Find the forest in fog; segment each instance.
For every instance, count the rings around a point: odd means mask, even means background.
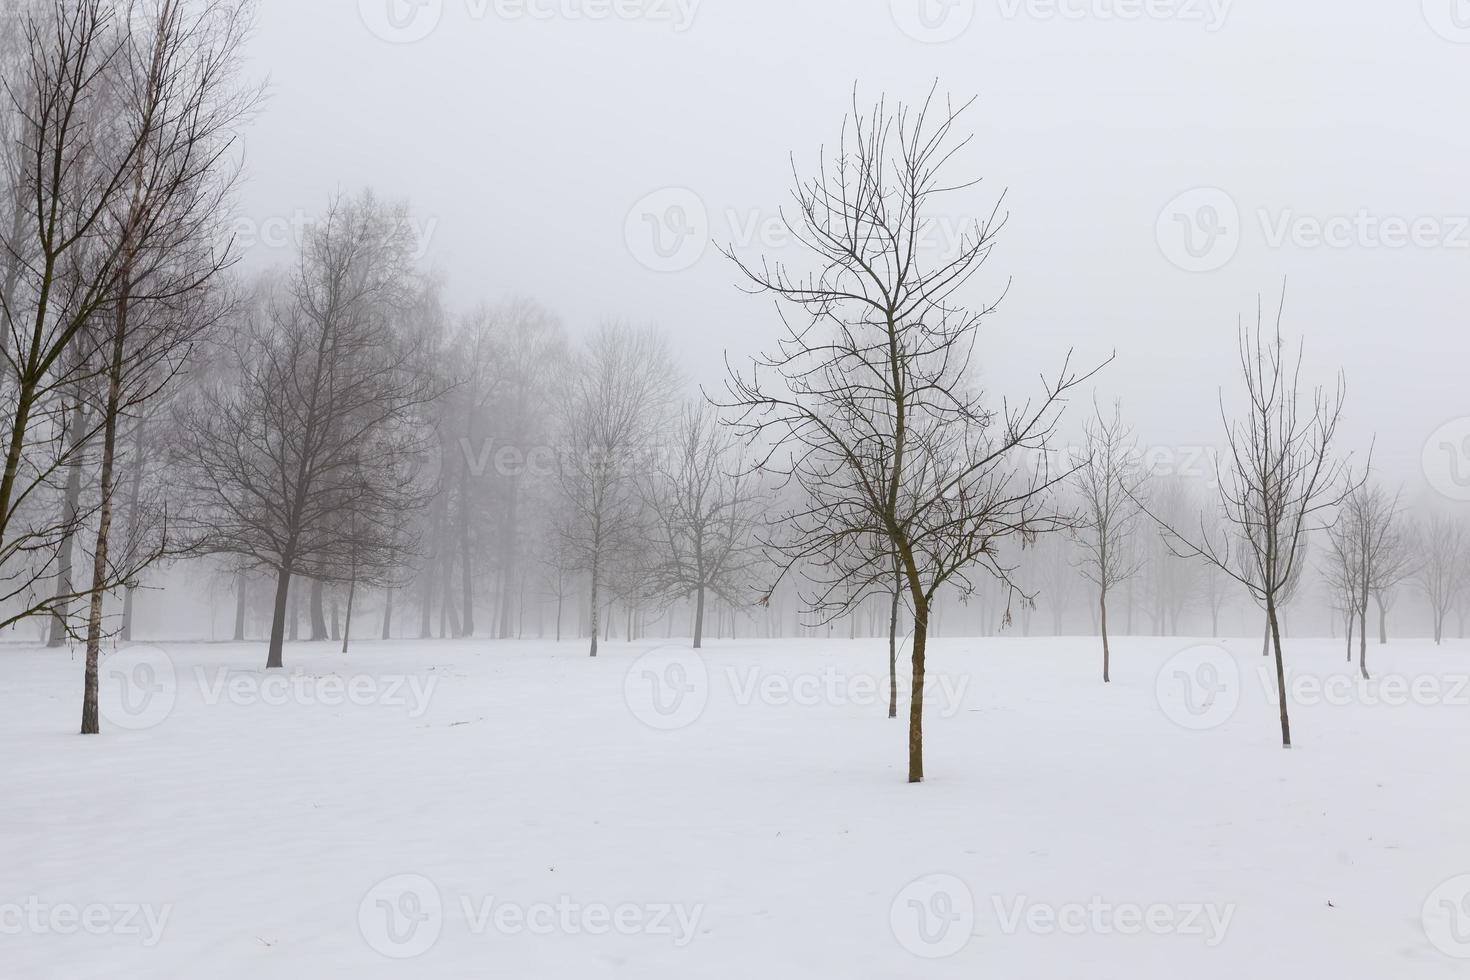
[[[1081,366],[1065,351],[1023,404],[990,395],[974,369],[998,295],[975,307],[959,299],[1008,221],[998,202],[953,237],[929,234],[941,200],[979,177],[963,170],[965,109],[937,89],[912,106],[855,95],[838,154],[798,175],[786,221],[803,259],[727,254],[732,286],[772,298],[788,332],[770,351],[728,351],[729,381],[702,388],[683,378],[671,335],[657,325],[613,317],[569,331],[551,297],[513,296],[454,309],[440,279],[424,268],[412,205],[364,190],[322,190],[320,209],[299,227],[288,262],[247,274],[236,267],[232,198],[242,172],[237,142],[264,105],[261,88],[239,66],[251,8],[242,2],[116,6],[32,4],[5,39],[4,415],[7,468],[0,496],[5,625],[55,646],[165,636],[265,641],[267,666],[281,666],[285,641],[399,637],[584,638],[594,656],[600,637],[911,636],[918,595],[925,631],[937,635],[1100,633],[1104,608],[1114,633],[1269,636],[1267,592],[1285,635],[1462,635],[1470,598],[1466,518],[1432,493],[1408,492],[1372,467],[1372,445],[1347,446],[1334,429],[1352,394],[1341,376],[1329,392],[1300,376],[1334,378],[1330,347],[1299,345],[1283,286],[1241,322],[1239,351],[1221,351],[1221,440],[1213,447],[1154,446],[1108,382],[1108,361]]]

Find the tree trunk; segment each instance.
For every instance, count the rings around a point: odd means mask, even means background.
[[[434,570],[437,566],[437,562],[431,561],[426,564],[421,576],[421,622],[419,639],[427,639],[431,637],[432,629],[432,603]]]
[[[68,465],[68,473],[63,502],[63,534],[58,553],[58,568],[56,578],[56,595],[59,601],[51,617],[48,647],[60,647],[66,642],[70,600],[61,598],[74,593],[73,574],[73,561],[75,528],[80,507],[84,415],[79,399],[71,412],[71,458]]]
[[[134,448],[135,456],[130,476],[128,528],[130,535],[135,534],[140,520],[139,513],[141,505],[141,490],[145,461],[144,417],[140,417],[134,428]],[[124,641],[132,640],[135,588],[130,581],[125,586],[121,630],[121,636]]]
[[[278,669],[283,667],[283,647],[291,578],[290,558],[278,571],[278,578],[273,607],[272,625],[266,669]],[[293,611],[292,618],[293,631],[295,615]]]
[[[386,640],[391,639],[391,630],[393,606],[393,598],[394,590],[391,588],[385,590],[385,600],[384,613],[381,639]]]
[[[323,586],[320,579],[312,579],[308,603],[311,632],[310,639],[314,641],[321,641],[327,639],[328,635],[323,602]]]
[[[908,783],[917,783],[923,781],[923,715],[925,659],[929,612],[928,602],[918,595],[915,599],[914,619],[909,740],[909,760]]]
[[[591,646],[589,656],[595,658],[598,654],[598,638],[600,622],[599,618],[600,612],[598,590],[598,580],[599,566],[598,557],[594,551],[590,591]]]
[[[246,574],[242,569],[236,572],[236,606],[233,639],[237,643],[245,640],[245,627],[247,604],[247,581]]]
[[[346,654],[348,650],[354,598],[355,594],[356,579],[355,571],[350,580],[343,625],[342,636],[342,644],[341,653]]]
[[[459,637],[463,635],[461,627],[461,619],[452,594],[446,591],[443,604],[443,612],[447,616],[449,624],[449,634],[454,637]]]
[[[509,639],[512,634],[512,611],[510,598],[512,586],[518,582],[518,510],[519,474],[510,475],[506,502],[505,523],[502,533],[502,599],[498,634],[500,639]]]
[[[472,551],[468,494],[467,482],[462,479],[461,494],[461,586],[463,609],[462,636],[473,636],[475,630],[474,617]]]
[[[897,716],[897,640],[898,614],[902,585],[901,571],[895,555],[894,568],[895,578],[890,607],[889,638],[889,667],[890,693],[888,709],[888,717],[895,720]]]
[[[1378,614],[1379,637],[1378,641],[1380,645],[1386,645],[1388,641],[1386,629],[1386,610],[1383,598],[1381,594],[1375,597]]]
[[[289,640],[293,642],[297,641],[299,637],[299,617],[300,591],[299,586],[289,590]]]
[[[330,629],[330,639],[334,641],[340,639],[339,607],[337,599],[334,597],[330,605],[331,610]]]
[[[1366,665],[1367,627],[1368,604],[1366,594],[1362,599],[1359,609],[1359,666],[1361,675],[1364,680],[1371,680]]]
[[[1268,597],[1267,608],[1269,631],[1274,644],[1276,679],[1277,677],[1279,709],[1283,748],[1291,748],[1288,702],[1288,698],[1285,688],[1284,662],[1279,627],[1274,600]]]
[[[1103,650],[1104,655],[1103,662],[1103,675],[1105,683],[1110,683],[1110,650],[1107,626],[1107,608],[1106,601],[1107,593],[1105,588],[1100,590],[1099,605],[1100,620]],[[1104,577],[1099,574],[1099,578]]]
[[[693,632],[693,648],[699,650],[702,646],[702,640],[706,594],[704,585],[700,584],[697,590]]]
[[[117,421],[120,410],[125,341],[127,336],[129,299],[126,284],[131,280],[131,265],[130,261],[123,266],[123,287],[116,306],[103,431],[103,452],[100,479],[100,503],[87,630],[87,642],[81,734],[96,734],[100,732],[98,702],[99,669],[104,587],[108,580],[108,554],[112,520]]]

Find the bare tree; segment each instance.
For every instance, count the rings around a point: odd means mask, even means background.
[[[123,94],[122,115],[140,148],[134,155],[127,191],[109,222],[120,243],[105,355],[98,518],[86,634],[87,654],[82,733],[98,732],[97,670],[103,631],[103,598],[111,582],[127,582],[162,553],[162,546],[121,570],[109,566],[120,417],[158,395],[183,365],[196,338],[220,318],[220,306],[208,290],[230,259],[213,247],[233,180],[226,156],[258,93],[237,87],[235,78],[252,7],[243,0],[212,0],[189,10],[180,0],[159,0],[131,11],[136,22],[118,65]]]
[[[138,166],[151,130],[135,124],[121,80],[127,78],[132,44],[130,27],[106,0],[80,0],[64,4],[29,4],[14,13],[18,54],[12,53],[3,84],[6,105],[0,111],[7,137],[0,201],[7,202],[8,220],[0,223],[0,437],[5,453],[0,495],[0,602],[11,603],[0,627],[92,594],[90,589],[40,591],[40,580],[49,575],[60,547],[91,514],[85,510],[54,509],[42,498],[102,426],[101,412],[77,419],[77,393],[96,383],[103,331],[87,329],[115,303],[126,244],[117,217],[127,212]]]
[[[1355,488],[1348,476],[1346,461],[1335,456],[1333,446],[1346,394],[1341,374],[1332,394],[1317,386],[1304,397],[1301,379],[1301,347],[1293,357],[1285,348],[1278,308],[1274,333],[1265,335],[1260,308],[1254,330],[1239,327],[1239,360],[1247,402],[1243,415],[1231,421],[1220,398],[1229,450],[1220,467],[1218,493],[1229,526],[1215,535],[1202,517],[1197,532],[1187,534],[1144,507],[1159,524],[1176,556],[1203,559],[1237,581],[1265,609],[1268,633],[1274,653],[1283,747],[1291,744],[1279,610],[1301,578],[1307,559],[1309,534],[1331,525],[1330,514]]]
[[[420,480],[427,440],[420,411],[436,392],[426,379],[423,346],[404,322],[416,283],[410,265],[412,234],[405,207],[381,205],[370,193],[336,202],[307,234],[299,266],[286,291],[255,309],[230,353],[236,381],[212,386],[185,411],[181,452],[197,510],[192,519],[214,550],[247,556],[275,573],[277,582],[267,668],[281,668],[289,582],[299,573],[320,581],[346,581],[373,549],[396,549],[402,538],[399,523],[429,492]]]
[[[1414,530],[1408,514],[1396,508],[1383,532],[1374,557],[1374,566],[1369,585],[1378,613],[1378,643],[1385,646],[1388,641],[1386,622],[1388,613],[1392,610],[1400,587],[1414,575],[1418,560],[1413,548]]]
[[[1332,556],[1333,581],[1341,593],[1349,602],[1348,611],[1357,618],[1359,645],[1359,669],[1364,680],[1370,677],[1366,663],[1368,605],[1381,574],[1388,563],[1398,561],[1396,533],[1400,519],[1398,497],[1365,483],[1346,499],[1338,520],[1328,532]]]
[[[533,460],[552,437],[554,382],[566,368],[568,352],[560,321],[534,301],[516,298],[491,311],[498,326],[497,391],[494,414],[500,446],[512,449],[507,465],[496,465],[496,475],[500,478],[501,514],[498,563],[500,583],[498,637],[510,638],[516,618],[513,602],[523,585],[521,559],[528,520],[527,494],[546,490],[543,474],[537,471],[542,461]]]
[[[1115,402],[1110,417],[1097,408],[1095,417],[1086,424],[1082,459],[1070,481],[1082,500],[1082,510],[1073,531],[1079,550],[1079,567],[1083,576],[1097,589],[1103,656],[1103,681],[1111,682],[1107,608],[1108,595],[1113,588],[1137,574],[1142,565],[1141,555],[1133,546],[1147,476],[1139,465],[1136,440],[1122,422],[1120,406]]]
[[[590,656],[596,657],[606,579],[614,555],[636,536],[646,516],[635,476],[649,467],[655,450],[654,441],[667,410],[675,374],[664,337],[654,330],[607,324],[591,337],[572,372],[562,411],[562,447],[557,460],[558,480],[567,505],[558,532],[589,578]]]
[[[762,556],[754,536],[764,506],[754,476],[743,468],[734,439],[719,428],[715,419],[703,406],[687,406],[675,428],[669,452],[660,453],[655,475],[647,494],[656,527],[655,552],[652,579],[656,593],[669,598],[694,600],[693,648],[702,647],[707,596],[712,594],[733,607],[748,605],[752,574]]]
[[[1347,663],[1352,661],[1353,641],[1358,615],[1358,607],[1356,574],[1358,567],[1355,536],[1346,531],[1346,523],[1340,519],[1329,531],[1329,546],[1322,569],[1322,574],[1331,610],[1341,617],[1344,626]]]
[[[809,179],[795,178],[796,217],[784,217],[792,237],[817,268],[804,274],[779,261],[746,262],[728,248],[750,291],[775,296],[786,327],[775,349],[754,358],[744,371],[732,367],[721,402],[737,432],[757,449],[756,466],[800,488],[801,499],[767,542],[781,558],[766,597],[798,565],[815,573],[804,602],[828,623],[875,595],[891,597],[893,555],[898,555],[913,618],[908,781],[923,779],[923,692],[927,638],[936,594],[946,586],[968,595],[977,569],[1028,604],[1033,597],[1017,586],[1002,544],[1064,527],[1067,520],[1049,506],[1048,493],[1063,475],[1048,470],[1048,447],[1065,397],[1082,379],[1066,362],[1037,401],[992,409],[974,387],[971,368],[981,320],[994,308],[966,309],[958,297],[989,255],[999,228],[998,205],[964,232],[954,248],[936,249],[931,235],[945,196],[975,182],[948,183],[940,173],[970,141],[955,130],[965,105],[937,104],[933,94],[915,109],[880,102],[866,115],[855,104],[836,153]]]
[[[1443,642],[1445,619],[1458,600],[1467,582],[1467,564],[1470,560],[1470,541],[1464,521],[1439,509],[1430,509],[1415,539],[1415,549],[1420,558],[1414,580],[1430,608],[1434,640],[1437,645]]]
[[[461,619],[455,635],[471,636],[475,633],[476,557],[481,551],[474,546],[488,537],[489,526],[484,501],[486,475],[482,447],[486,444],[490,428],[489,407],[497,395],[495,323],[488,309],[481,307],[462,320],[450,339],[443,364],[452,383],[442,399],[441,440],[452,447],[442,457],[449,464],[441,491],[449,496],[446,501],[455,541],[440,541],[440,551],[449,570],[451,561],[457,560],[460,572]]]

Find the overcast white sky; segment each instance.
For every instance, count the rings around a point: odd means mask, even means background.
[[[271,100],[249,133],[242,213],[264,240],[250,245],[250,264],[287,258],[269,243],[287,221],[319,211],[331,192],[366,187],[410,202],[427,234],[425,262],[443,276],[456,308],[520,292],[543,300],[577,333],[609,316],[663,325],[693,380],[718,381],[722,351],[745,354],[775,333],[769,305],[738,293],[729,262],[692,244],[649,262],[653,219],[701,230],[701,213],[716,239],[742,241],[786,199],[791,151],[805,164],[836,137],[854,82],[867,97],[921,98],[933,81],[957,97],[979,96],[967,119],[978,136],[960,168],[986,180],[970,206],[988,205],[1004,189],[1010,221],[975,292],[978,303],[1011,277],[1012,291],[988,326],[983,371],[992,390],[1019,396],[1072,345],[1084,360],[1119,354],[1099,381],[1099,395],[1118,398],[1148,444],[1189,445],[1219,441],[1216,390],[1234,391],[1235,317],[1288,282],[1287,331],[1306,338],[1308,365],[1326,375],[1341,366],[1349,382],[1349,441],[1361,451],[1376,432],[1379,463],[1417,484],[1424,442],[1441,423],[1470,413],[1470,184],[1469,180],[1470,2],[1453,0],[838,0],[263,0],[253,67],[270,79]]]

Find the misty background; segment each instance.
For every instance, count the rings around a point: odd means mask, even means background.
[[[829,4],[709,0],[684,8],[657,0],[628,4],[635,17],[595,16],[599,5],[530,0],[525,8],[454,0],[419,4],[398,0],[306,4],[265,0],[249,52],[271,89],[268,104],[244,136],[248,174],[238,196],[243,230],[320,212],[329,192],[369,186],[385,197],[407,199],[424,233],[425,256],[455,309],[517,293],[539,298],[578,336],[607,316],[660,324],[693,382],[718,383],[725,350],[742,356],[776,336],[770,303],[737,292],[729,263],[709,247],[690,268],[661,273],[642,266],[626,242],[629,216],[648,194],[687,187],[705,204],[714,241],[730,243],[789,203],[790,155],[810,169],[853,99],[918,99],[934,81],[957,98],[980,97],[966,121],[978,131],[963,167],[985,180],[971,197],[979,214],[1003,192],[1010,218],[976,291],[1011,289],[985,329],[984,379],[1000,392],[1023,393],[1059,352],[1074,346],[1085,363],[1119,353],[1096,383],[1102,398],[1119,397],[1145,445],[1215,445],[1221,440],[1216,392],[1233,381],[1236,318],[1287,289],[1286,331],[1307,341],[1308,364],[1328,376],[1340,363],[1349,386],[1344,445],[1363,452],[1376,434],[1375,464],[1385,478],[1421,487],[1420,450],[1435,427],[1464,413],[1464,372],[1470,361],[1470,228],[1462,162],[1470,157],[1470,131],[1460,124],[1468,47],[1446,38],[1453,1],[1383,5],[1306,2],[1159,3],[1166,16],[1138,15],[1129,0],[1018,4],[1004,0]],[[1173,199],[1197,187],[1222,189],[1239,209],[1234,257],[1208,273],[1182,271],[1161,248],[1156,226]],[[1354,239],[1346,247],[1273,245],[1270,231],[1289,218],[1321,223],[1366,212],[1374,220],[1435,218],[1449,245],[1393,248]],[[266,267],[288,257],[241,234],[245,262]],[[904,32],[925,10],[949,42],[921,43]],[[395,8],[408,32],[383,32],[384,13]],[[394,44],[373,31],[409,38],[435,23],[422,40]]]
[[[242,76],[264,83],[265,97],[237,138],[243,165],[228,220],[239,283],[278,281],[298,263],[308,231],[335,203],[364,191],[407,211],[413,256],[451,333],[486,305],[532,302],[552,317],[574,351],[609,321],[660,331],[676,368],[674,402],[720,391],[727,368],[772,345],[782,324],[769,298],[746,294],[726,249],[743,261],[804,260],[789,234],[791,172],[812,173],[840,139],[844,114],[940,94],[973,104],[955,173],[980,182],[946,198],[930,232],[939,254],[992,210],[1003,223],[993,251],[961,299],[977,307],[1003,297],[983,323],[974,368],[990,399],[1025,399],[1070,349],[1078,365],[1108,364],[1070,397],[1054,448],[1076,450],[1094,406],[1116,403],[1154,471],[1191,480],[1196,504],[1210,499],[1224,412],[1238,408],[1237,328],[1283,303],[1286,336],[1303,341],[1308,384],[1346,380],[1347,398],[1336,448],[1360,471],[1372,454],[1373,480],[1416,510],[1462,496],[1463,430],[1470,211],[1461,173],[1470,135],[1457,125],[1470,29],[1455,3],[1431,0],[1387,10],[1319,3],[1279,6],[1247,0],[879,0],[844,7],[710,0],[378,0],[313,5],[262,0],[242,52]],[[201,576],[197,560],[153,568],[137,601],[143,634],[228,638],[240,589],[229,574]],[[1042,616],[1054,631],[1086,629],[1082,583],[1030,569]],[[995,631],[1001,613],[980,609],[949,628]],[[1323,602],[1303,597],[1313,631],[1334,628]],[[1242,600],[1221,629],[1252,631],[1253,613]],[[252,599],[247,633],[259,634],[265,591]],[[1065,542],[1031,564],[1067,565]],[[547,411],[566,401],[553,386]]]

